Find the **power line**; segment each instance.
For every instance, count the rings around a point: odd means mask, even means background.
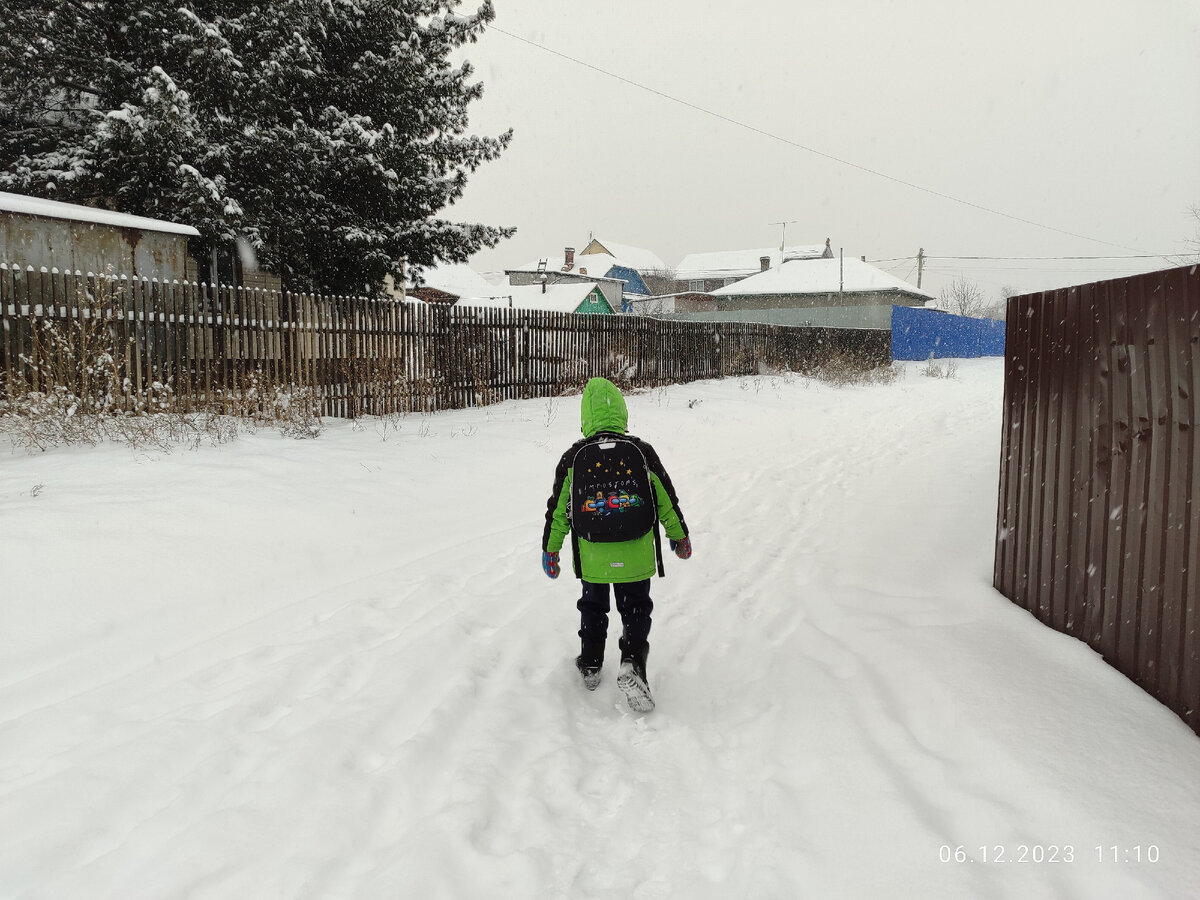
[[[1106,260],[1163,258],[1172,254],[1136,254],[1132,255],[1108,256],[927,256],[928,259],[953,260]]]
[[[494,25],[487,25],[488,30],[497,32],[519,42],[589,69],[625,84],[770,139],[909,188],[987,213],[1024,224],[1072,237],[1126,250],[1138,249],[1058,228],[998,210],[908,181],[814,148],[659,90],[544,45],[519,36]]]
[[[1173,254],[1146,254],[1099,256],[947,256],[930,255],[926,254],[925,260],[986,261],[1079,261],[1090,260],[1094,261],[1136,259],[1157,259],[1170,258]],[[902,257],[873,259],[868,261],[874,263],[904,261],[915,259],[915,255]]]
[[[980,269],[984,272],[1009,271],[1017,271],[1047,273],[1059,272],[1068,273],[1076,272],[1093,273],[1129,273],[1128,268],[1057,267],[1053,268],[1022,266],[987,266]],[[962,270],[956,267],[944,266],[936,266],[927,270],[943,273],[957,272]]]

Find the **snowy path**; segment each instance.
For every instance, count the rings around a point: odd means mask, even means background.
[[[895,384],[839,389],[795,379],[763,378],[689,385],[631,397],[631,430],[655,443],[675,481],[697,545],[692,561],[667,560],[668,578],[657,583],[649,671],[659,710],[643,718],[627,712],[614,685],[615,654],[595,695],[576,684],[574,583],[546,581],[536,561],[543,506],[557,456],[578,432],[577,400],[530,401],[406,420],[398,433],[334,423],[318,442],[294,443],[265,432],[223,447],[158,455],[111,447],[0,457],[4,629],[0,635],[0,898],[790,898],[794,897],[1187,898],[1200,884],[1200,742],[1175,718],[1077,642],[1046,629],[990,589],[1002,373],[999,360],[961,363],[958,379],[926,379],[914,365]],[[974,857],[1003,850],[1014,862],[940,862],[939,852],[961,846]],[[1115,846],[1159,861],[1096,861]],[[1058,862],[1016,862],[1022,846],[1042,848]]]

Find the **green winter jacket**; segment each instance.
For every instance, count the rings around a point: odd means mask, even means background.
[[[653,448],[647,443],[626,433],[628,418],[626,403],[618,388],[605,378],[593,378],[586,385],[581,402],[581,424],[584,437],[564,453],[557,466],[554,485],[548,502],[542,548],[549,552],[560,552],[570,530],[569,513],[572,463],[580,445],[601,433],[619,434],[637,445],[645,457],[656,499],[658,519],[670,540],[681,540],[688,532],[672,483]],[[592,543],[581,538],[577,541],[579,552],[575,564],[576,575],[588,583],[625,583],[648,579],[656,573],[655,534],[651,532],[640,538],[626,542]]]

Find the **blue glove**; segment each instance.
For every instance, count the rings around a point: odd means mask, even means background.
[[[686,536],[679,540],[670,540],[670,547],[677,557],[684,560],[689,559],[692,554],[692,546],[690,537]]]
[[[559,553],[542,551],[542,567],[546,575],[552,579],[556,579],[560,575]]]

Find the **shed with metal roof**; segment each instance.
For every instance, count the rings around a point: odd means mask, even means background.
[[[104,209],[4,192],[0,192],[0,261],[38,268],[116,274],[165,280],[185,279],[188,275],[188,238],[199,236],[198,230],[189,225],[122,213]]]

